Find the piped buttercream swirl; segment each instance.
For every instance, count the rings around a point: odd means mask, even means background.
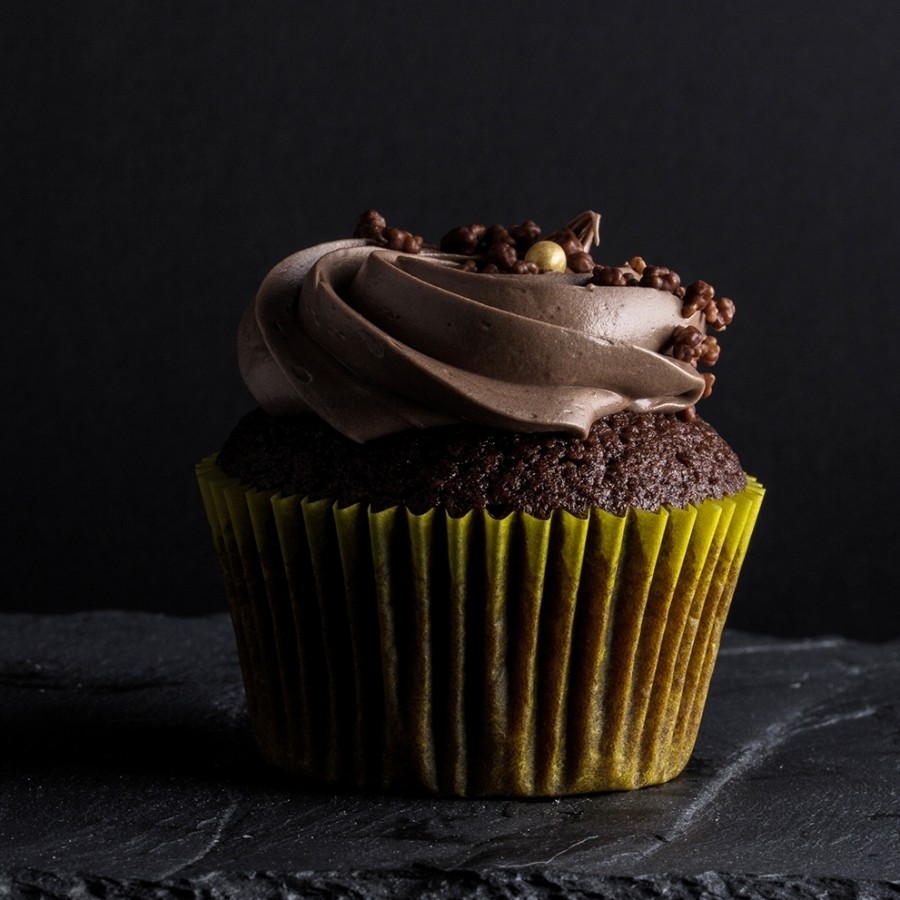
[[[560,431],[586,435],[595,419],[620,411],[676,412],[694,405],[704,392],[705,381],[695,368],[664,353],[677,325],[704,326],[702,313],[684,319],[679,298],[670,293],[645,287],[607,287],[590,284],[588,276],[569,273],[530,275],[491,274],[463,271],[453,255],[427,252],[417,256],[384,249],[366,240],[352,239],[317,245],[290,256],[269,273],[242,318],[239,334],[239,365],[246,384],[262,408],[275,417],[314,413],[350,438],[362,442],[403,430],[467,421],[515,431]]]

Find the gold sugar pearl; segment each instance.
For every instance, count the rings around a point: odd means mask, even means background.
[[[554,241],[544,240],[534,243],[525,254],[525,261],[534,263],[539,269],[548,271],[565,272],[567,268],[567,258],[564,249]]]

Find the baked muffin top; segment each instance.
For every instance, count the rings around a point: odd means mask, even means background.
[[[363,501],[377,509],[403,504],[416,513],[438,507],[457,517],[478,508],[499,516],[516,509],[543,518],[558,508],[581,516],[594,506],[620,514],[630,507],[654,510],[665,504],[681,507],[742,490],[746,483],[739,460],[719,435],[696,414],[695,405],[712,390],[713,375],[699,370],[718,361],[718,342],[707,330],[723,331],[734,318],[734,303],[701,280],[683,286],[678,273],[635,256],[617,267],[595,262],[590,250],[599,240],[600,215],[589,210],[546,237],[531,219],[511,227],[472,224],[451,229],[437,245],[388,224],[372,209],[360,217],[354,237],[311,247],[287,258],[269,273],[242,320],[238,339],[240,371],[261,408],[241,421],[220,453],[219,464],[227,473],[255,487],[349,504]]]
[[[417,514],[436,507],[458,517],[473,509],[484,509],[499,517],[516,509],[544,519],[556,508],[581,516],[595,506],[620,515],[629,507],[654,510],[665,504],[679,507],[742,491],[746,480],[737,456],[711,426],[698,417],[689,422],[673,414],[620,412],[594,422],[586,437],[563,433],[521,433],[466,424],[407,430],[360,444],[351,440],[313,414],[281,419],[257,409],[244,417],[227,440],[217,459],[225,473],[257,488],[315,499],[330,498],[345,505],[363,501],[377,510],[402,504]]]

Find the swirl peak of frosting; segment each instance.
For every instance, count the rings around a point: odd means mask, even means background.
[[[711,313],[701,304],[686,310],[683,289],[676,293],[669,283],[641,287],[637,269],[626,265],[612,280],[596,266],[585,272],[582,258],[575,260],[581,271],[541,273],[533,266],[502,269],[494,263],[472,265],[470,256],[425,247],[406,231],[385,240],[383,218],[365,236],[321,244],[293,254],[270,271],[243,317],[239,331],[239,362],[244,381],[262,408],[275,417],[315,413],[351,439],[362,442],[398,431],[466,421],[514,431],[570,432],[585,436],[594,420],[621,410],[667,412],[689,410],[708,391],[711,378],[697,372],[695,360],[705,332]],[[599,238],[599,216],[586,212],[567,228],[549,237],[565,245],[570,260]],[[501,238],[520,258],[514,238]],[[690,353],[672,352],[690,343]],[[493,255],[509,260],[509,249]]]

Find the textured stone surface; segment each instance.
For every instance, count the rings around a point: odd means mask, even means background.
[[[900,897],[900,884],[845,879],[739,875],[710,872],[696,876],[654,875],[631,877],[570,873],[561,869],[525,869],[480,871],[419,869],[408,871],[335,872],[283,874],[263,873],[241,874],[217,872],[198,877],[169,879],[160,882],[92,876],[60,875],[28,869],[0,876],[0,895],[33,899],[71,897],[113,900],[151,900],[240,897],[244,900],[271,900],[275,898],[325,897],[368,898],[372,900],[407,900],[414,898],[469,898],[534,900],[603,898],[607,900],[704,900],[738,898],[779,898],[786,900],[857,898],[864,900],[889,900]]]
[[[900,896],[900,644],[865,645],[829,638],[798,642],[727,632],[694,758],[675,782],[636,792],[533,802],[441,800],[337,794],[287,780],[258,762],[249,735],[230,625],[225,615],[192,620],[123,613],[86,613],[60,617],[0,616],[0,873],[0,896],[305,896],[413,896],[427,888],[433,896],[706,896]]]

